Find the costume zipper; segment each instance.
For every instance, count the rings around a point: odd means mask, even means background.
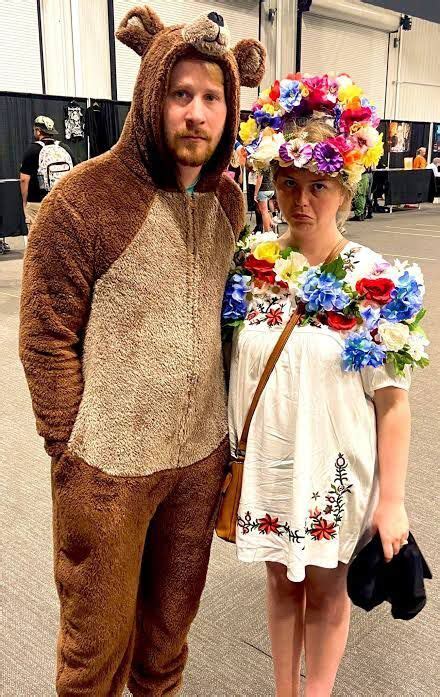
[[[197,331],[197,326],[196,319],[198,307],[199,283],[197,271],[197,249],[195,231],[195,214],[196,200],[194,194],[189,197],[189,228],[187,237],[188,243],[188,269],[187,278],[188,308],[190,315],[191,335],[190,339],[191,343],[191,353],[188,368],[188,379],[187,408],[183,417],[180,430],[179,440],[182,447],[186,442],[188,435],[188,427],[192,412],[194,408],[194,398],[198,380],[197,367],[198,358]]]

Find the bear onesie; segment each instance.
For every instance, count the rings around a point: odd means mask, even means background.
[[[52,459],[52,475],[55,578],[61,607],[56,688],[61,697],[102,697],[121,695],[127,680],[134,697],[177,693],[187,655],[187,634],[204,587],[219,493],[228,456],[226,402],[220,332],[220,311],[227,274],[244,217],[242,193],[226,174],[238,128],[240,85],[258,86],[264,71],[264,48],[255,40],[242,40],[231,50],[222,17],[212,12],[185,26],[164,27],[157,15],[147,7],[136,7],[126,15],[116,35],[142,57],[130,111],[119,141],[111,151],[80,165],[58,183],[44,201],[31,233],[25,259],[21,308],[20,355],[26,373],[39,432]],[[227,115],[221,142],[202,172],[192,197],[180,186],[163,137],[162,114],[169,76],[177,60],[191,57],[215,61],[223,70]]]

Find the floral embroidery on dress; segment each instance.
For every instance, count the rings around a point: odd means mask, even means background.
[[[280,523],[278,517],[273,517],[268,513],[263,517],[253,519],[250,510],[245,514],[244,518],[238,514],[237,524],[243,535],[256,531],[260,534],[274,534],[280,537],[286,536],[290,542],[299,543],[308,535],[315,541],[328,540],[334,539],[341,524],[346,506],[346,495],[351,493],[353,484],[349,482],[347,461],[343,454],[339,453],[335,463],[335,475],[333,481],[324,498],[326,504],[324,510],[317,506],[309,511],[309,517],[310,523],[306,522],[303,535],[299,529],[293,530],[287,522]],[[319,491],[312,493],[312,499],[316,502],[320,497]]]
[[[334,538],[342,521],[346,503],[345,495],[350,493],[353,485],[348,483],[349,479],[347,474],[348,466],[347,462],[343,454],[339,453],[335,463],[335,476],[330,488],[325,495],[325,499],[326,505],[323,511],[317,506],[309,512],[309,519],[312,521],[309,527],[306,526],[305,532],[311,536],[314,540],[329,540]],[[316,501],[319,497],[319,492],[314,492],[312,498]]]
[[[277,535],[279,537],[287,536],[290,542],[300,542],[304,539],[304,535],[300,535],[299,530],[292,530],[286,521],[284,524],[279,523],[279,517],[273,518],[267,513],[264,517],[253,520],[250,511],[245,514],[244,518],[238,515],[237,523],[243,534],[245,535],[258,530],[259,533],[268,535],[272,533]]]

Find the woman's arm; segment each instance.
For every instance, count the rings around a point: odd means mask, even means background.
[[[406,475],[408,463],[411,419],[408,395],[406,390],[394,387],[384,387],[376,391],[374,397],[377,421],[378,452],[379,468],[379,501],[373,519],[373,525],[379,531],[386,561],[390,561],[407,539],[409,528],[408,519],[404,504]]]
[[[255,186],[254,199],[256,201],[257,201],[258,193],[260,189],[262,183],[263,177],[262,175],[257,175]]]

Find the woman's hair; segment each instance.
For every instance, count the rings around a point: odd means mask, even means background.
[[[325,118],[311,117],[293,121],[285,130],[284,135],[287,139],[301,138],[310,143],[317,143],[338,135],[334,127],[325,120]],[[345,230],[345,223],[350,214],[351,208],[351,203],[355,192],[349,185],[344,175],[339,174],[335,177],[344,191],[344,202],[338,211],[336,220],[338,228],[342,234]],[[272,166],[273,177],[275,182],[281,168],[278,162],[274,162]]]

